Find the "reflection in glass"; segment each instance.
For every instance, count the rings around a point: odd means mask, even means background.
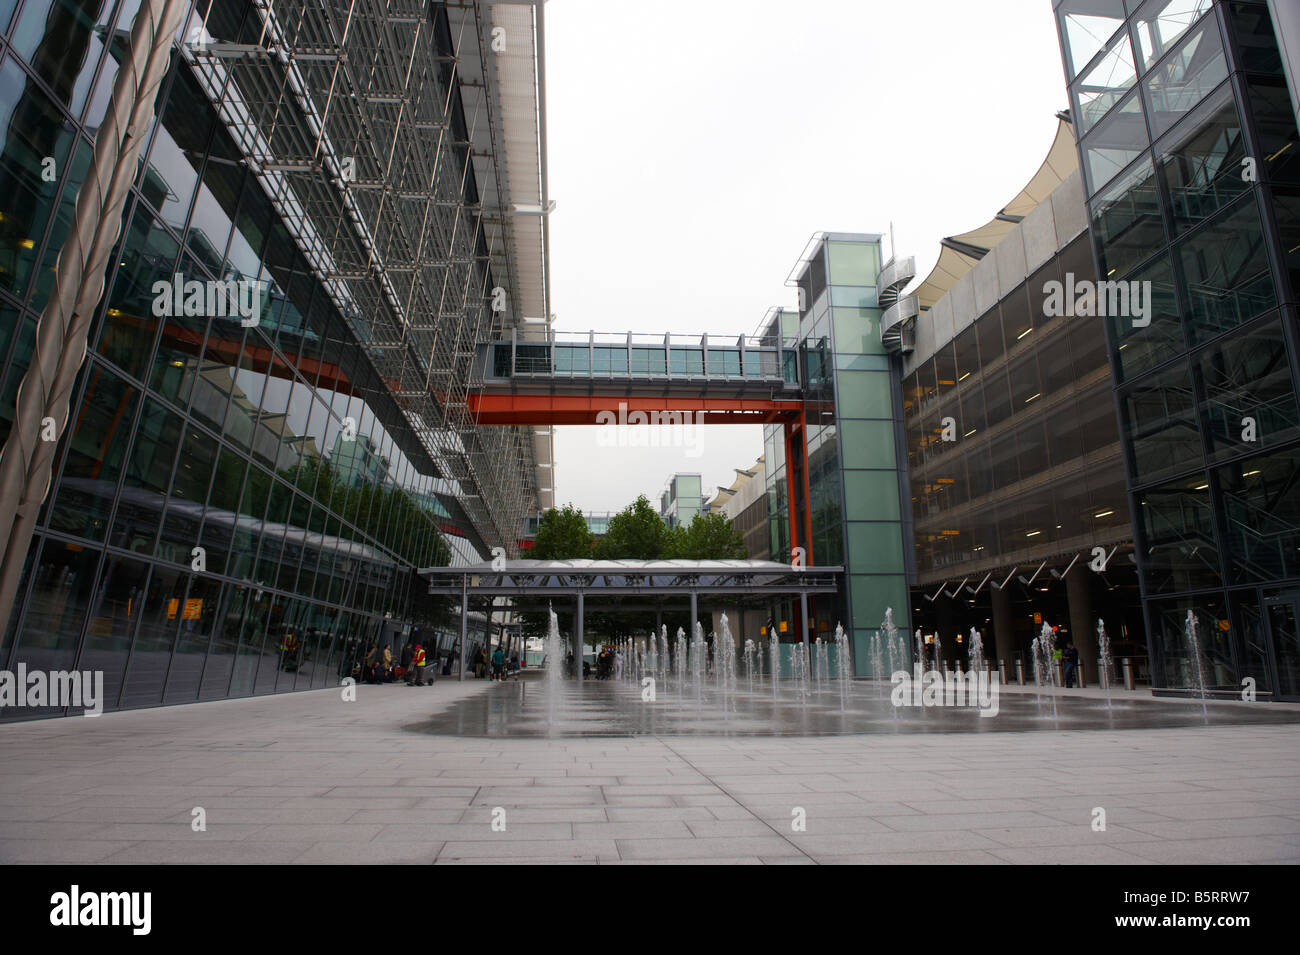
[[[1234,100],[1228,87],[1224,87],[1207,104],[1208,114],[1200,115],[1193,128],[1170,141],[1162,143],[1158,152],[1158,167],[1170,203],[1175,232],[1181,232],[1210,217],[1249,187],[1242,174],[1246,148]]]
[[[1186,284],[1185,290],[1190,304],[1190,329],[1195,340],[1204,340],[1245,322],[1274,306],[1276,299],[1259,214],[1253,196],[1244,196],[1235,207],[1180,243],[1178,249]]]
[[[1178,50],[1153,69],[1143,83],[1152,134],[1157,137],[1167,130],[1184,115],[1189,112],[1227,77],[1227,65],[1214,17],[1207,17],[1191,32]]]

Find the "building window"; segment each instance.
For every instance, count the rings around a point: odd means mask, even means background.
[[[1191,31],[1181,46],[1152,70],[1143,83],[1152,135],[1159,136],[1190,111],[1221,83],[1228,75],[1226,60],[1215,19],[1211,17],[1203,20],[1200,26]]]

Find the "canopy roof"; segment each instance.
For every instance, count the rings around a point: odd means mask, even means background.
[[[453,567],[446,566],[422,568],[418,573],[429,578],[429,594],[458,595],[466,585],[478,596],[551,597],[581,593],[591,596],[639,596],[651,598],[684,599],[693,593],[700,596],[741,599],[755,595],[835,593],[842,566],[795,568],[787,563],[757,560],[602,560],[576,559],[551,561],[521,560]]]
[[[462,566],[436,566],[423,568],[418,571],[423,576],[478,576],[560,574],[605,575],[684,574],[733,574],[739,572],[768,576],[803,573],[807,572],[794,569],[790,563],[764,560],[734,559],[706,560],[669,559],[661,560],[615,560],[571,559],[567,560],[514,560],[495,563],[487,562]],[[841,567],[815,568],[820,572],[839,572]]]
[[[1077,169],[1077,157],[1072,126],[1067,113],[1058,113],[1058,126],[1054,140],[1041,166],[1025,187],[990,220],[977,228],[942,240],[939,258],[931,272],[914,290],[923,309],[932,307],[985,255],[1006,237],[1019,222],[1043,201],[1067,178]]]

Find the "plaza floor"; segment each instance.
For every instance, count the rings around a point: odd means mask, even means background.
[[[703,725],[678,717],[645,729],[625,714],[639,699],[634,687],[590,684],[560,711],[564,721],[623,719],[594,733],[510,735],[504,727],[535,719],[546,688],[537,680],[502,684],[441,681],[432,687],[362,686],[348,703],[340,689],[0,725],[0,863],[317,863],[641,862],[764,863],[1300,863],[1300,711],[1277,704],[1211,706],[1207,720],[1197,702],[1160,702],[1117,693],[1118,716],[1098,717],[1096,693],[1058,697],[1058,719],[1040,718],[1043,704],[1032,694],[1003,693],[1010,718],[998,732],[976,713],[911,713],[882,726],[874,703],[859,706],[872,728],[846,728],[833,698],[811,703],[822,712],[802,735],[768,735],[756,727],[758,701],[696,713]],[[675,704],[667,696],[655,703],[668,713]],[[192,826],[200,808],[206,830]]]

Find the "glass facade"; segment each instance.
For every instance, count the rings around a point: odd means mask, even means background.
[[[661,504],[660,515],[669,527],[688,527],[695,518],[705,512],[702,482],[702,476],[698,474],[676,474],[670,480],[667,487],[661,496]]]
[[[261,694],[336,684],[371,640],[398,648],[410,637],[450,654],[454,630],[443,602],[428,597],[415,568],[452,561],[448,540],[462,540],[470,554],[482,543],[457,502],[457,488],[400,409],[391,387],[358,344],[360,316],[342,314],[241,154],[209,96],[177,46],[127,203],[62,440],[15,606],[0,644],[0,668],[104,670],[107,709]],[[54,271],[122,51],[105,47],[105,37],[124,37],[136,8],[133,1],[26,0],[7,23],[0,50],[0,439],[12,428],[16,388],[31,359],[35,324],[52,290]],[[209,314],[158,316],[155,282],[260,280],[255,321]],[[258,26],[251,3],[218,0],[207,14],[206,29],[216,39],[256,42]]]
[[[1294,699],[1300,691],[1300,662],[1295,623],[1300,603],[1300,516],[1296,481],[1300,442],[1300,369],[1297,365],[1297,128],[1267,5],[1243,0],[1061,0],[1056,6],[1067,79],[1075,109],[1089,113],[1076,132],[1088,190],[1091,236],[1100,273],[1114,280],[1150,280],[1157,305],[1146,327],[1121,316],[1107,321],[1106,340],[1114,375],[1154,685],[1171,690],[1190,689],[1197,669],[1186,633],[1189,610],[1197,624],[1209,689],[1236,696],[1250,677],[1261,694]],[[1119,88],[1104,96],[1086,81],[1112,55],[1134,67]]]

